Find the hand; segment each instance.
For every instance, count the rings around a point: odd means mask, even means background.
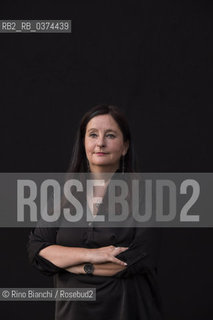
[[[129,248],[127,247],[116,247],[112,245],[104,247],[103,247],[96,249],[88,249],[87,258],[88,259],[87,261],[94,264],[97,263],[97,264],[101,263],[112,262],[118,264],[122,266],[125,266],[128,265],[124,262],[116,258],[116,256],[125,251]]]

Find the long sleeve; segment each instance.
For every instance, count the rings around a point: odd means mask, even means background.
[[[29,241],[27,245],[28,254],[30,263],[41,272],[46,275],[50,276],[55,274],[64,270],[51,263],[51,262],[44,258],[39,255],[40,250],[51,245],[54,245],[56,242],[57,228],[45,228],[37,227],[31,231],[29,237]]]
[[[159,247],[160,241],[160,230],[155,228],[136,228],[135,235],[133,240],[128,249],[117,256],[117,258],[127,263],[127,268],[116,275],[116,277],[129,277],[135,274],[141,273],[145,273],[151,271],[157,272],[157,252]]]

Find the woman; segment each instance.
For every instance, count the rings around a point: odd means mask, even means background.
[[[156,281],[156,260],[154,240],[156,235],[151,228],[98,228],[91,221],[86,228],[35,228],[31,233],[29,243],[29,254],[31,263],[42,272],[48,275],[54,275],[55,286],[61,288],[96,288],[96,301],[56,301],[56,308],[55,319],[62,320],[70,319],[74,320],[91,319],[114,320],[161,319],[159,297]],[[75,143],[69,172],[90,172],[96,177],[103,173],[108,173],[112,179],[115,172],[134,172],[132,164],[132,145],[130,131],[125,117],[117,107],[109,105],[98,105],[85,114],[81,122]],[[111,179],[108,179],[102,188],[95,188],[95,195],[101,197],[106,204],[107,194],[107,189]],[[102,205],[93,207],[90,196],[85,203],[85,207],[89,207],[92,215],[97,216],[102,210]]]

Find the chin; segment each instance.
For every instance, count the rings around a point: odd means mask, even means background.
[[[101,161],[99,162],[94,163],[94,165],[99,166],[111,166],[112,164],[111,163],[107,163],[103,161],[102,163]]]

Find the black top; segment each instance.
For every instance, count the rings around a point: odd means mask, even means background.
[[[56,301],[55,320],[92,320],[96,319],[107,320],[161,320],[160,302],[157,281],[157,269],[156,264],[159,239],[159,229],[155,228],[137,228],[133,227],[111,228],[96,227],[95,223],[90,222],[87,227],[77,228],[62,228],[58,227],[52,228],[37,227],[31,232],[28,247],[30,261],[38,270],[47,275],[54,276],[54,286],[60,288],[96,288],[96,301]],[[83,274],[77,275],[60,268],[38,255],[39,251],[48,246],[54,244],[73,247],[96,248],[109,245],[129,247],[125,252],[121,253],[116,257],[128,263],[126,269],[113,276],[99,276]],[[101,211],[101,205],[98,212]]]
[[[156,269],[154,252],[152,247],[150,246],[154,239],[153,229],[115,228],[108,229],[91,227],[87,228],[69,228],[37,228],[30,234],[29,251],[30,259],[34,266],[47,275],[54,275],[54,283],[56,287],[63,288],[96,288],[96,301],[56,301],[56,315],[55,319],[59,320],[94,320],[94,314],[96,319],[129,320],[143,319],[148,320],[161,319],[160,312],[160,306],[158,290],[156,280]],[[110,245],[121,246],[129,246],[128,250],[116,256],[122,260],[127,262],[128,266],[125,270],[112,277],[81,275],[76,275],[59,268],[37,254],[43,248],[53,244],[57,244],[67,246],[93,248]]]

